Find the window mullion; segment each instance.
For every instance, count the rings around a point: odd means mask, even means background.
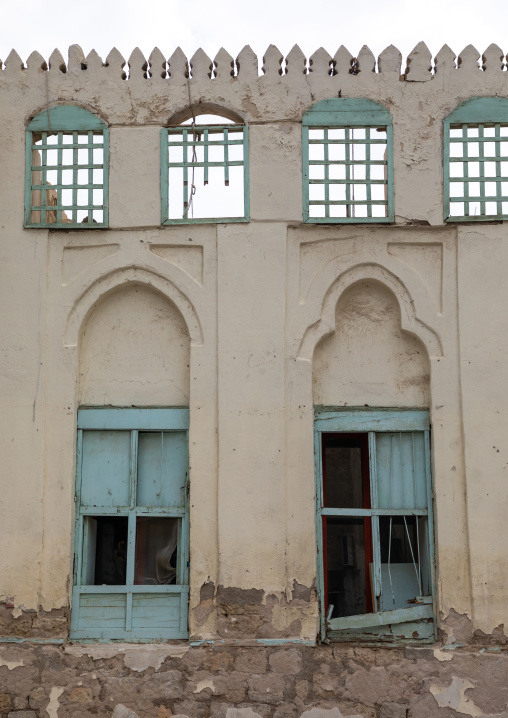
[[[93,221],[93,165],[94,161],[93,154],[93,133],[89,131],[88,136],[88,206],[88,222],[90,226]]]
[[[371,520],[372,524],[373,571],[373,592],[377,605],[373,606],[375,610],[379,610],[381,603],[382,588],[381,571],[381,560],[380,541],[379,520],[379,516],[372,516]],[[370,490],[371,494],[371,508],[378,508],[377,472],[376,451],[376,437],[375,432],[369,432],[368,436],[369,454]]]
[[[324,151],[324,195],[325,217],[330,217],[330,208],[329,185],[329,157],[328,134],[328,129],[324,129],[324,143],[323,147]]]
[[[61,189],[62,181],[62,156],[63,151],[62,147],[63,141],[63,133],[58,131],[57,140],[57,166],[58,164],[57,173],[56,204],[56,223],[59,224],[62,222],[62,187]]]
[[[72,206],[73,204],[72,213],[72,222],[76,224],[78,220],[77,211],[77,195],[78,173],[78,133],[73,131],[73,155],[72,178]]]
[[[137,504],[137,476],[138,454],[138,431],[134,429],[131,433],[131,445],[130,468],[130,490],[129,503],[130,507],[135,507]]]
[[[463,176],[464,180],[463,187],[464,212],[464,216],[469,216],[469,160],[468,162],[469,155],[468,148],[467,125],[463,125],[462,130],[462,144],[463,166]]]
[[[189,149],[188,140],[188,130],[184,129],[183,132],[183,213],[183,217],[187,216],[189,208],[188,181],[188,153]]]
[[[345,128],[345,169],[346,185],[345,183],[346,191],[346,217],[353,217],[354,213],[353,209],[351,205],[351,189],[350,180],[351,176],[350,159],[350,151],[351,147],[350,138],[350,132],[353,133],[349,128]]]
[[[502,175],[501,168],[501,146],[500,125],[498,122],[495,126],[495,140],[494,144],[495,148],[496,183],[496,209],[498,217],[503,216],[502,201],[502,192],[501,179]]]
[[[480,177],[479,181],[480,185],[480,216],[486,216],[485,185],[485,167],[484,144],[484,125],[480,124],[478,127],[479,141],[479,157]]]

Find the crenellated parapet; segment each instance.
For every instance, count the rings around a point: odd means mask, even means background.
[[[314,102],[331,97],[343,96],[366,96],[384,103],[392,110],[407,103],[409,112],[412,101],[432,103],[434,117],[444,116],[461,101],[475,95],[508,95],[507,55],[494,43],[482,53],[469,44],[458,55],[446,45],[434,56],[422,41],[405,57],[391,44],[376,57],[366,45],[354,56],[343,44],[333,56],[321,47],[307,58],[297,44],[286,56],[272,44],[259,59],[248,45],[234,58],[222,47],[213,59],[200,48],[189,58],[178,47],[168,58],[156,47],[147,58],[137,47],[126,60],[114,47],[104,60],[93,50],[86,56],[77,44],[69,48],[67,60],[56,49],[47,60],[35,51],[24,61],[14,49],[0,65],[0,93],[23,94],[22,104],[28,113],[26,120],[47,104],[72,101],[92,108],[102,113],[111,124],[164,124],[191,101],[205,111],[207,103],[221,104],[236,111],[248,122],[275,120],[300,120],[303,113]]]

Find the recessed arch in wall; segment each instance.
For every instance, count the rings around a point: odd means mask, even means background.
[[[101,277],[88,288],[76,301],[68,317],[64,334],[64,346],[74,347],[78,345],[80,333],[89,315],[100,300],[109,293],[124,285],[131,283],[143,284],[156,290],[174,304],[184,319],[190,339],[192,345],[199,345],[203,343],[203,334],[200,322],[193,304],[175,285],[164,277],[152,271],[132,266],[115,270]]]
[[[399,303],[393,291],[380,281],[371,279],[363,279],[351,284],[339,297],[335,310],[334,332],[323,337],[315,347],[313,358],[313,405],[336,406],[359,406],[428,407],[430,402],[429,378],[430,370],[427,350],[418,337],[402,329]]]
[[[338,302],[343,293],[350,287],[360,281],[376,281],[386,286],[395,296],[400,312],[401,329],[419,339],[425,347],[429,357],[442,356],[442,347],[437,332],[416,317],[414,302],[408,290],[399,277],[380,265],[369,263],[355,266],[339,275],[326,292],[322,304],[320,317],[305,330],[298,352],[298,358],[304,360],[311,361],[313,357],[315,348],[324,337],[336,331],[336,324],[335,315]]]
[[[156,288],[140,282],[128,282],[120,285],[105,294],[93,306],[81,328],[79,343],[79,376],[78,399],[80,405],[97,406],[185,406],[189,405],[190,383],[190,338],[185,320],[175,304]]]

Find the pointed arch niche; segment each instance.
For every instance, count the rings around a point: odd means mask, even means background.
[[[320,340],[314,349],[312,378],[314,405],[337,406],[428,407],[430,400],[429,378],[430,374],[429,358],[425,346],[415,335],[403,329],[399,303],[394,293],[383,283],[374,279],[362,279],[349,286],[340,296],[335,307],[335,330]]]
[[[79,371],[78,404],[92,406],[188,406],[190,379],[189,371],[190,357],[190,337],[184,317],[174,303],[158,290],[141,282],[127,282],[108,292],[94,305],[82,325],[79,343]]]

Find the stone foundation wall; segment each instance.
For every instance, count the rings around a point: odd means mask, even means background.
[[[505,648],[476,650],[459,647],[455,650],[431,647],[371,648],[340,644],[314,647],[291,644],[283,646],[215,646],[104,644],[89,645],[20,643],[0,645],[0,714],[2,718],[85,718],[92,715],[119,718],[166,718],[170,716],[246,718],[420,718],[462,715],[503,718],[508,717],[507,700],[508,652]]]

